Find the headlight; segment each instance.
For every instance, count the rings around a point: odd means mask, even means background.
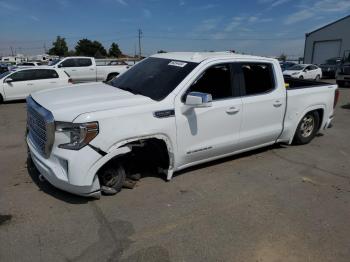
[[[297,75],[301,72],[295,72],[293,73],[291,74],[293,75]]]
[[[56,132],[62,132],[67,134],[70,138],[70,142],[68,143],[60,144],[59,147],[60,148],[68,149],[73,150],[78,150],[84,147],[85,146],[92,140],[96,137],[99,131],[99,129],[98,122],[80,123],[57,122],[56,123]]]

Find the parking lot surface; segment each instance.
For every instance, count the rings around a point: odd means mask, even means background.
[[[302,146],[275,146],[228,158],[190,169],[177,174],[171,182],[165,182],[162,177],[150,176],[142,178],[137,187],[131,190],[125,189],[115,196],[95,200],[82,198],[57,190],[28,172],[26,164],[26,146],[24,140],[26,117],[24,101],[0,105],[0,261],[350,261],[350,89],[341,89],[341,96],[336,111],[334,127],[314,139],[310,144]]]

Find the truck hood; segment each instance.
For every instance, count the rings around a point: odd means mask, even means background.
[[[85,84],[77,84],[59,88],[37,92],[31,94],[32,98],[39,104],[50,111],[51,111],[55,119],[61,121],[73,121],[78,116],[84,113],[134,106],[143,105],[146,103],[155,103],[155,101],[147,97],[140,95],[135,95],[131,93],[103,83],[89,83]]]

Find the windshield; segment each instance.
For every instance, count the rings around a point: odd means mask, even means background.
[[[61,61],[60,59],[56,59],[58,60],[54,60],[49,63],[50,67],[51,66],[55,65]]]
[[[160,101],[170,94],[183,79],[198,65],[197,63],[177,61],[167,59],[155,58],[148,58],[135,65],[123,74],[107,83],[113,86],[136,94],[140,94],[149,97],[154,100]]]
[[[11,72],[12,71],[7,71],[1,74],[0,75],[0,79],[1,79],[10,74]]]
[[[306,67],[303,65],[296,65],[292,66],[289,68],[287,69],[290,70],[302,70]]]

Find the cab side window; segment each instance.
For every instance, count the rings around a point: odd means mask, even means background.
[[[275,81],[273,71],[272,64],[266,63],[245,63],[240,65],[242,72],[243,77],[244,87],[243,95],[257,95],[266,93],[273,90],[275,87]]]
[[[43,79],[47,79],[58,78],[58,75],[56,71],[51,69],[39,69],[41,70],[36,70],[35,75],[35,79],[39,80]]]
[[[87,67],[92,65],[92,63],[91,59],[87,58],[79,58],[78,60],[77,58],[77,63],[79,67]]]
[[[207,93],[212,95],[213,100],[228,98],[233,96],[231,81],[231,73],[230,64],[219,64],[221,65],[216,65],[209,68],[194,82],[187,92],[187,94],[190,92],[198,92]]]

